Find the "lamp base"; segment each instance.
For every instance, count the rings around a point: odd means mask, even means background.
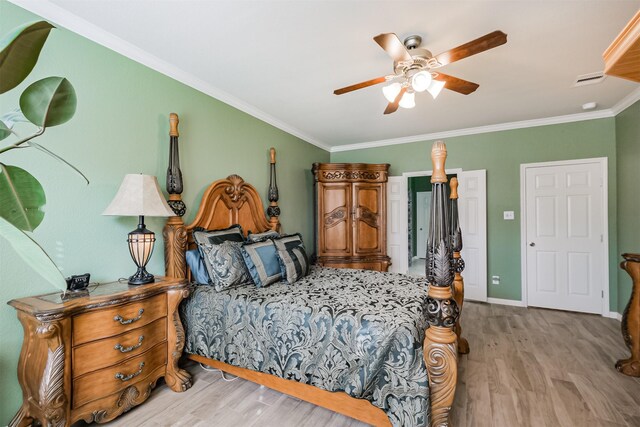
[[[128,285],[141,285],[151,283],[153,283],[155,280],[154,276],[146,271],[145,267],[139,267],[136,273],[129,278]]]

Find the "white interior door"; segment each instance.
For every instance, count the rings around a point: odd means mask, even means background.
[[[487,301],[487,239],[486,208],[486,170],[477,170],[475,171],[464,171],[457,174],[459,185],[458,191],[459,195],[458,204],[460,225],[462,233],[463,247],[461,254],[465,262],[465,269],[463,275],[465,286],[465,300]]]
[[[408,208],[407,179],[402,176],[394,176],[388,178],[387,189],[387,253],[390,258],[392,263],[389,269],[389,272],[406,273],[408,269]]]
[[[603,260],[606,256],[604,239],[603,166],[599,160],[584,163],[530,167],[524,164],[525,172],[525,232],[526,270],[527,305],[550,308],[593,313],[602,313],[603,307],[604,287],[607,281],[604,272]]]
[[[416,213],[416,256],[423,259],[426,258],[427,244],[427,239],[429,224],[431,197],[431,192],[417,192],[415,205]]]

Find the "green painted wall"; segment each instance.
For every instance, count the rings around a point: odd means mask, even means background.
[[[640,218],[640,199],[639,195],[640,171],[640,100],[622,112],[616,118],[617,158],[617,179],[618,213],[617,217],[618,227],[618,248],[617,255],[627,252],[640,253],[640,229],[638,222]],[[631,280],[627,273],[616,267],[619,285],[618,304],[619,312],[622,312],[629,299],[632,285]]]
[[[617,280],[616,187],[616,161],[615,118],[594,120],[465,136],[446,139],[448,151],[447,167],[468,170],[487,169],[488,276],[501,275],[501,285],[492,285],[488,279],[488,297],[521,300],[520,235],[520,164],[538,162],[584,158],[607,157],[609,161],[609,219],[610,273],[610,308],[615,311],[618,306]],[[332,153],[331,162],[350,162],[391,163],[390,175],[399,175],[405,172],[431,170],[430,152],[432,140],[407,144]],[[514,210],[516,215],[516,221],[506,221],[501,218],[503,210]]]
[[[301,232],[312,248],[312,179],[309,171],[312,162],[329,162],[328,153],[210,97],[66,30],[60,29],[52,31],[34,71],[22,85],[0,97],[0,114],[17,106],[17,98],[27,84],[51,74],[68,77],[77,91],[78,109],[75,117],[67,124],[49,129],[38,141],[81,168],[92,182],[88,187],[70,171],[37,151],[15,150],[2,158],[2,162],[27,168],[43,185],[47,194],[46,217],[34,235],[66,275],[90,272],[94,281],[108,281],[131,275],[134,267],[125,244],[126,234],[136,227],[136,218],[102,217],[101,213],[115,194],[124,174],[138,172],[157,175],[163,188],[168,158],[168,114],[173,111],[180,115],[181,162],[185,181],[184,201],[189,209],[185,220],[192,220],[205,187],[212,181],[236,173],[255,185],[265,201],[268,187],[268,148],[274,146],[278,151],[278,178],[284,231]],[[16,376],[16,367],[22,340],[22,331],[13,309],[3,303],[10,299],[54,291],[24,264],[5,242],[0,242],[0,397],[0,425],[6,425],[17,410],[22,399]],[[0,36],[19,25],[40,18],[4,1],[0,0]],[[157,233],[156,249],[149,266],[149,272],[163,274],[162,218],[147,218],[147,227]],[[28,134],[27,126],[22,126],[17,132]]]

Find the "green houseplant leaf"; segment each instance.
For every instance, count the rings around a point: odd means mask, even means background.
[[[20,98],[20,107],[25,117],[36,126],[43,127],[55,126],[66,122],[72,118],[75,113],[77,102],[75,91],[72,85],[66,78],[60,77],[48,77],[35,82],[25,89]]]
[[[4,122],[0,120],[0,140],[2,140],[4,139],[13,133],[14,133]]]
[[[0,234],[28,265],[32,268],[48,282],[62,291],[66,291],[66,283],[62,274],[55,264],[42,248],[30,237],[25,233],[14,226],[0,216]]]
[[[20,230],[33,231],[42,221],[44,217],[44,212],[41,208],[46,204],[46,199],[43,187],[30,173],[18,167],[6,165],[0,163],[0,216]]]
[[[81,171],[61,157],[39,144],[32,141],[28,141],[27,144],[32,147],[37,149],[49,155],[69,167],[73,170],[86,181],[87,185],[89,184],[89,180]]]
[[[0,93],[4,93],[12,89],[22,82],[34,68],[42,48],[48,36],[51,29],[56,27],[45,21],[40,21],[33,23],[29,23],[16,28],[4,37],[0,42]]]

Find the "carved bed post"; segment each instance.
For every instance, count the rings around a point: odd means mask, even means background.
[[[445,173],[446,147],[442,141],[436,141],[433,146],[431,155],[433,163],[431,215],[427,247],[427,278],[429,285],[427,303],[427,314],[429,326],[425,333],[424,356],[429,376],[431,408],[431,427],[451,425],[449,418],[455,394],[457,378],[457,339],[454,329],[459,316],[459,310],[453,295],[452,288],[453,278],[451,260],[449,209],[446,191],[447,178]]]
[[[268,196],[270,203],[267,209],[267,215],[270,217],[269,222],[272,230],[279,231],[281,226],[279,221],[280,209],[277,202],[278,202],[279,196],[276,178],[276,150],[272,146],[270,149],[270,182]]]
[[[630,358],[618,360],[615,365],[616,369],[626,375],[640,377],[640,254],[624,253],[622,255],[625,260],[619,266],[631,276],[633,285],[631,296],[622,316],[621,328],[624,341],[631,352]]]
[[[451,229],[452,265],[454,272],[454,298],[459,307],[459,311],[462,311],[464,295],[464,281],[461,274],[465,267],[465,263],[460,253],[463,246],[462,233],[459,225],[458,204],[458,181],[456,177],[453,177],[450,182],[450,203],[451,213],[450,217],[451,223]],[[458,352],[461,354],[468,354],[470,350],[469,345],[467,340],[461,336],[462,329],[460,323],[460,319],[458,319],[454,330],[458,338]]]
[[[183,190],[182,174],[180,168],[179,159],[178,136],[179,138],[178,127],[179,120],[177,113],[171,113],[169,117],[170,125],[170,148],[169,165],[167,170],[166,187],[169,194],[169,198],[168,203],[176,215],[169,218],[163,230],[163,237],[165,241],[165,276],[169,277],[182,278],[186,278],[186,264],[185,255],[187,244],[187,233],[182,217],[186,211],[185,205],[181,198],[181,194]]]

